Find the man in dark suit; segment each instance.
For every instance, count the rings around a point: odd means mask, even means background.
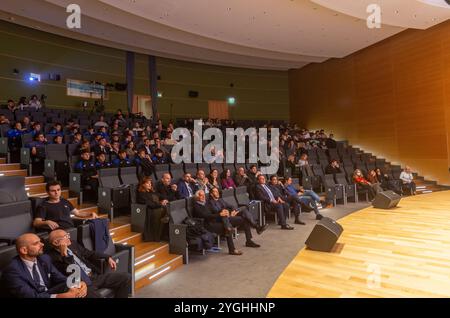
[[[177,190],[179,195],[181,199],[193,197],[197,189],[196,184],[195,186],[195,181],[192,177],[190,173],[185,173],[182,179],[180,179],[177,185]]]
[[[160,198],[160,200],[166,200],[170,202],[173,201],[178,200],[181,198],[177,190],[178,188],[176,184],[171,184],[172,179],[170,174],[168,173],[164,173],[161,178],[162,179],[158,181],[156,185],[156,191]]]
[[[258,175],[258,185],[256,186],[255,193],[257,199],[262,201],[264,211],[276,211],[278,218],[279,225],[281,225],[281,229],[288,230],[293,230],[294,228],[287,224],[286,220],[289,213],[289,205],[284,202],[280,196],[276,196],[266,184],[266,180],[264,175]]]
[[[136,166],[141,168],[141,171],[142,175],[147,176],[152,176],[154,173],[155,167],[154,169],[154,164],[151,159],[150,157],[151,156],[146,153],[145,149],[142,148],[138,150],[137,157],[135,158],[135,162]]]
[[[243,226],[244,228],[246,239],[246,247],[259,247],[261,246],[252,241],[252,236],[250,228],[252,225],[258,228],[258,234],[260,234],[264,229],[257,226],[255,221],[251,222],[247,216],[247,218],[243,216],[244,211],[238,211],[232,206],[226,202],[220,197],[220,193],[217,188],[213,188],[210,193],[210,199],[207,203],[207,205],[212,212],[216,214],[224,211],[228,212],[228,220],[231,225],[235,227]]]
[[[105,138],[106,137],[102,137],[98,140],[98,144],[95,145],[92,149],[96,157],[99,153],[104,153],[107,155],[109,155],[111,151],[111,147],[107,142]]]
[[[80,282],[79,287],[67,288],[67,278],[59,272],[57,268],[53,266],[49,255],[43,255],[43,244],[38,236],[32,233],[28,233],[20,236],[16,241],[16,247],[18,254],[5,269],[2,274],[2,288],[11,296],[19,298],[84,298],[87,294],[87,287],[84,282]]]
[[[51,258],[53,263],[61,272],[66,273],[68,265],[78,265],[80,268],[81,280],[85,282],[88,287],[87,298],[100,298],[101,296],[98,292],[99,289],[104,288],[112,289],[116,298],[127,298],[128,296],[131,284],[131,278],[128,273],[120,272],[114,272],[116,269],[116,263],[109,255],[93,251],[88,250],[70,239],[70,235],[65,230],[55,230],[49,234],[49,242],[53,248],[47,253]],[[99,268],[94,264],[99,264],[103,259],[113,271],[105,274],[101,274]]]
[[[225,235],[227,242],[229,253],[231,255],[242,255],[242,252],[240,250],[236,249],[231,234],[233,227],[228,218],[230,214],[229,211],[224,210],[219,212],[213,210],[206,200],[206,193],[202,190],[198,190],[195,195],[195,200],[193,212],[194,217],[199,218],[204,220],[204,225],[207,230],[213,233],[216,233],[220,235]]]
[[[270,177],[270,184],[268,185],[275,197],[280,197],[283,202],[284,205],[288,205],[288,207],[286,208],[292,207],[294,213],[295,219],[294,223],[297,224],[305,225],[305,223],[300,220],[301,206],[299,202],[293,197],[289,195],[288,194],[285,189],[281,182],[279,182],[278,178],[275,174]]]

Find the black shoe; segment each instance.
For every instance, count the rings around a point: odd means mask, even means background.
[[[320,220],[323,219],[323,215],[319,214],[316,215],[316,220]]]
[[[257,226],[256,229],[257,234],[259,235],[263,232],[268,228],[268,224],[266,224],[262,226]]]
[[[261,245],[257,244],[251,240],[250,240],[246,242],[245,246],[248,247],[256,248],[261,247],[259,246]]]
[[[296,219],[294,223],[297,224],[301,225],[305,225],[307,224],[298,219]]]
[[[282,226],[281,225],[281,229],[286,230],[292,230],[295,228],[287,224]]]

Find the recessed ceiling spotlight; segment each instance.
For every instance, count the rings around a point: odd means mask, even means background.
[[[395,13],[398,14],[399,14],[399,10],[395,10]]]

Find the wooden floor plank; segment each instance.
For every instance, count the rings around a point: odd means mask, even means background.
[[[280,297],[432,297],[450,297],[450,190],[403,198],[398,207],[392,210],[381,210],[370,207],[352,214],[339,221],[345,230],[337,242],[343,247],[338,252],[326,253],[302,249],[277,280],[267,296],[275,298]]]

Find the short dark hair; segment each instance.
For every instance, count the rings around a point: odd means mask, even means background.
[[[270,178],[271,182],[274,178],[278,178],[278,176],[277,175],[271,175]]]
[[[50,187],[59,185],[61,188],[61,183],[57,180],[53,180],[48,182],[47,181],[46,188],[46,192],[49,192],[50,188]]]

